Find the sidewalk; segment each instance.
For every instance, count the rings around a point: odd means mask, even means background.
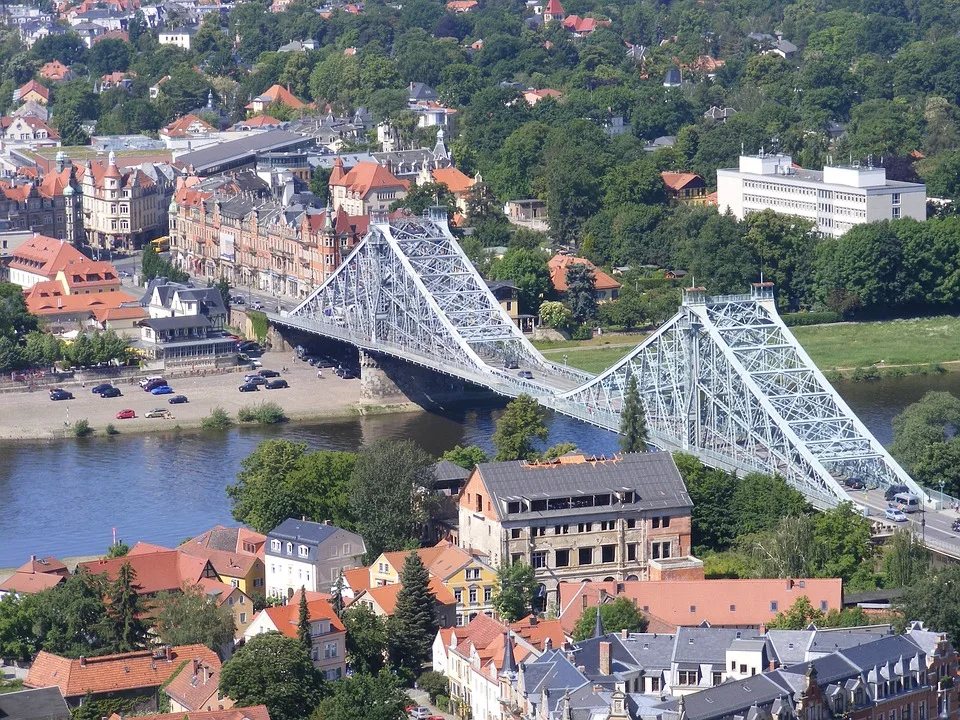
[[[454,715],[440,710],[430,703],[426,691],[415,689],[410,689],[407,693],[415,705],[428,707],[434,715],[445,718],[447,720],[460,720]]]

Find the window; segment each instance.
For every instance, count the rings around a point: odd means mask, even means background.
[[[299,557],[306,558],[309,554],[309,548],[305,545],[298,545],[298,553]]]
[[[531,537],[541,537],[545,535],[546,531],[546,526],[540,527],[530,527]]]
[[[603,521],[600,523],[601,527],[601,531],[605,531],[614,530],[616,521],[614,520],[610,520],[608,521]]]
[[[234,599],[235,598],[232,597],[228,598],[228,604],[229,606],[233,606],[234,604]]]
[[[286,552],[289,556],[293,554],[293,544],[289,541],[286,545]]]
[[[828,603],[825,599],[820,602],[820,608],[822,612],[827,612],[828,608]]]
[[[239,615],[239,619],[241,624],[246,622],[246,613],[242,611]]]
[[[901,217],[901,208],[902,207],[896,206],[892,208],[892,218],[895,219],[900,219]]]
[[[731,666],[730,670],[735,672],[736,668],[736,662],[737,661],[733,660],[731,662]]]
[[[239,603],[240,605],[244,605],[245,603],[245,596],[241,594],[239,597]]]
[[[664,542],[655,542],[651,544],[651,558],[654,559],[669,558],[671,555],[671,544],[668,540]]]
[[[652,528],[657,530],[660,526],[660,517],[653,517],[651,523],[652,521]]]
[[[455,589],[454,592],[455,599],[458,604],[462,603],[462,590],[460,589]]]
[[[636,519],[627,519],[626,524],[628,529],[635,529],[636,525]]]
[[[555,551],[555,567],[569,567],[569,550],[563,549],[559,549]]]
[[[926,702],[922,702],[918,704],[918,720],[926,720]]]
[[[557,535],[568,534],[569,529],[569,525],[556,525],[553,532]]]
[[[239,586],[239,579],[231,579],[231,584],[234,588],[238,588]]]
[[[637,558],[637,554],[636,552],[637,548],[637,544],[627,544],[627,559],[630,561],[635,561]]]
[[[739,670],[740,674],[746,674],[747,670],[747,665],[745,664],[740,664],[740,666]]]
[[[578,551],[578,563],[580,566],[591,565],[593,562],[593,548],[580,548]]]
[[[271,543],[271,548],[273,551],[280,552],[281,550],[281,542],[278,540],[272,540]]]
[[[491,586],[485,586],[484,589],[484,603],[488,603],[492,601],[492,593],[493,591]]]
[[[253,582],[253,587],[262,587],[264,582],[263,579],[259,578],[255,578]]]
[[[776,601],[771,601],[770,604],[770,611],[773,612],[778,612],[778,602]]]
[[[521,554],[519,553],[515,553],[511,554],[511,564],[516,564],[520,562],[521,562]]]
[[[535,569],[541,569],[546,567],[546,551],[540,551],[532,553],[532,567]]]
[[[604,563],[611,563],[615,562],[616,556],[616,545],[605,545],[601,547],[601,561]]]
[[[343,546],[343,555],[347,556],[348,555],[350,554],[350,544],[348,543],[344,543]]]
[[[478,592],[477,587],[473,586],[469,588],[469,603],[472,605],[477,603],[478,596]]]
[[[891,197],[893,206],[894,205],[899,205],[901,202],[901,194],[899,193],[893,193]]]
[[[587,532],[591,532],[593,528],[593,523],[579,523],[578,526],[578,532],[581,533]]]
[[[475,511],[480,514],[483,510],[483,496],[478,493],[475,499]]]
[[[669,528],[670,526],[670,517],[665,515],[662,519],[662,527],[665,528]]]
[[[661,677],[651,677],[651,691],[659,691],[661,688]]]
[[[678,685],[685,686],[697,685],[698,681],[698,672],[695,670],[680,670],[678,673]]]
[[[522,530],[519,528],[512,528],[511,531],[511,539],[520,539],[522,536]]]
[[[339,647],[338,643],[334,642],[329,642],[324,644],[324,658],[327,659],[335,658],[339,656]]]
[[[481,575],[481,570],[478,568],[467,568],[465,571],[465,575],[467,580],[479,580]]]
[[[718,672],[712,672],[712,684],[715,686],[721,684],[722,680],[722,673]]]
[[[334,681],[341,679],[342,675],[342,668],[338,667],[325,671],[325,677],[327,680]]]

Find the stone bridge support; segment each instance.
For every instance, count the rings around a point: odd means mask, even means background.
[[[360,403],[368,406],[398,404],[412,402],[425,408],[443,407],[468,399],[474,399],[488,396],[490,392],[468,384],[461,380],[391,357],[359,351],[361,388]]]

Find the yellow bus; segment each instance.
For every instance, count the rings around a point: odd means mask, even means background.
[[[151,241],[151,246],[156,253],[160,253],[169,251],[170,245],[168,236],[161,236]]]

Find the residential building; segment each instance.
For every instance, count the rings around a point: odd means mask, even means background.
[[[13,98],[14,102],[34,102],[45,105],[49,104],[50,90],[36,81],[31,79],[25,85],[14,91]]]
[[[617,454],[611,458],[597,458],[576,452],[543,464],[520,461],[481,464],[476,467],[460,495],[460,545],[470,552],[483,552],[494,568],[502,562],[525,562],[533,566],[539,586],[539,602],[542,607],[549,596],[559,603],[559,584],[566,580],[586,578],[621,582],[649,577],[650,561],[690,555],[690,515],[692,503],[671,455],[666,452]]]
[[[371,587],[358,593],[351,604],[362,604],[370,608],[376,615],[387,618],[392,617],[396,609],[397,598],[403,586],[399,583]],[[431,575],[429,583],[429,591],[434,597],[434,612],[440,627],[448,627],[453,626],[456,618],[457,602],[454,596],[437,577]]]
[[[220,660],[214,652],[202,645],[187,645],[88,658],[69,659],[42,650],[36,657],[24,682],[26,688],[58,686],[70,707],[77,707],[88,693],[95,699],[112,698],[139,699],[136,710],[145,711],[158,709],[159,689],[184,663],[197,659],[220,668]]]
[[[145,305],[150,317],[140,322],[141,336],[138,345],[154,365],[154,369],[168,369],[183,366],[212,365],[216,367],[236,365],[236,342],[223,334],[228,312],[217,288],[196,288],[162,279],[149,284],[140,305]]]
[[[58,687],[50,687],[24,690],[0,694],[0,716],[6,720],[70,720],[71,713]]]
[[[307,610],[310,627],[311,645],[310,653],[314,664],[328,680],[338,680],[346,674],[346,664],[345,627],[327,600],[321,599],[307,601]],[[299,601],[294,597],[286,605],[266,608],[256,616],[244,635],[248,641],[262,632],[277,631],[291,638],[298,638],[299,610]]]
[[[334,167],[329,179],[330,195],[334,212],[345,211],[348,215],[357,216],[387,212],[393,203],[406,197],[409,186],[408,182],[400,180],[385,167],[373,162],[360,162],[345,173],[342,161],[339,157],[334,162]]]
[[[127,91],[130,91],[136,78],[136,73],[130,72],[122,72],[119,71],[102,75],[98,82],[94,86],[95,92],[102,93],[114,88],[120,88]]]
[[[706,183],[702,176],[692,173],[660,172],[662,177],[671,205],[683,204],[702,205],[707,203],[707,188]]]
[[[703,115],[704,119],[709,119],[718,122],[722,122],[736,114],[737,111],[733,108],[729,107],[711,106]]]
[[[52,557],[41,558],[32,555],[30,561],[20,567],[16,571],[0,584],[0,599],[6,594],[34,594],[51,588],[65,581],[69,574],[65,565],[56,558]]]
[[[485,280],[488,287],[509,317],[524,333],[531,333],[539,323],[539,319],[536,314],[526,313],[521,313],[518,300],[518,288],[510,282]]]
[[[96,560],[78,563],[78,568],[86,570],[93,574],[105,574],[110,581],[115,580],[122,566],[128,563],[136,574],[139,595],[150,597],[162,592],[180,592],[185,585],[196,585],[204,578],[217,580],[217,574],[209,561],[174,550],[138,543],[125,557],[111,559],[103,558]]]
[[[455,13],[464,13],[471,12],[479,6],[478,0],[449,0],[446,4],[446,9]]]
[[[452,166],[445,168],[435,168],[431,169],[425,166],[420,172],[417,178],[418,185],[429,183],[437,183],[445,185],[449,191],[454,197],[458,213],[463,216],[467,216],[469,197],[472,189],[477,182],[482,182],[482,177],[471,178],[457,168]]]
[[[227,710],[221,710],[143,715],[138,715],[138,720],[270,720],[269,713],[265,705],[260,705],[241,708],[234,707]],[[124,715],[114,713],[106,720],[124,720]]]
[[[291,110],[296,110],[306,107],[305,103],[291,93],[287,87],[275,84],[263,93],[253,98],[251,102],[245,107],[250,115],[254,115],[262,113],[268,113],[270,108],[275,105],[282,106]]]
[[[242,637],[254,618],[255,612],[253,598],[238,587],[210,578],[201,578],[197,583],[206,597],[220,607],[225,607],[230,611],[234,618],[236,638]],[[233,643],[229,643],[227,647],[221,648],[221,655],[226,658],[232,654]]]
[[[529,89],[523,92],[522,95],[523,99],[531,106],[535,105],[540,101],[546,98],[553,98],[557,100],[562,97],[562,92],[551,88],[547,88],[543,89]]]
[[[195,138],[217,132],[217,129],[194,114],[189,114],[179,118],[166,126],[159,131],[159,135],[166,140],[180,140],[188,138]]]
[[[193,658],[191,662],[185,664],[161,690],[168,698],[169,709],[171,713],[183,713],[229,709],[234,705],[233,701],[219,692],[219,683],[221,666],[219,661],[211,663],[199,658]]]
[[[188,51],[191,49],[192,41],[198,30],[198,27],[185,26],[173,29],[161,30],[158,37],[158,41],[160,45],[172,45]]]
[[[84,242],[81,187],[77,180],[75,169],[62,153],[58,153],[57,165],[59,171],[45,173],[42,182],[13,180],[8,182],[0,182],[0,218],[8,220],[13,228],[23,230],[32,230],[40,235],[66,242],[78,248]]]
[[[550,273],[551,283],[556,293],[561,294],[567,292],[567,269],[574,264],[584,265],[591,269],[594,275],[594,281],[595,297],[599,303],[618,299],[621,284],[605,272],[597,268],[589,260],[566,254],[559,253],[548,261],[548,266]]]
[[[267,534],[265,549],[266,579],[266,596],[278,598],[289,598],[302,587],[309,591],[329,591],[342,572],[362,565],[361,560],[367,549],[362,537],[354,533],[329,524],[292,519],[288,519]]]
[[[116,154],[111,150],[106,168],[87,159],[82,181],[84,226],[88,245],[100,249],[121,249],[130,251],[138,249],[151,240],[167,233],[168,225],[167,209],[173,193],[176,174],[171,165],[146,163],[137,168],[125,168],[123,172],[117,166]]]
[[[57,60],[44,64],[39,71],[40,78],[56,82],[61,82],[68,81],[73,79],[73,74],[70,68]]]
[[[785,59],[791,59],[795,57],[798,50],[797,46],[791,42],[783,38],[782,34],[772,35],[768,33],[750,33],[747,38],[753,41],[759,46],[761,54],[773,54]]]
[[[2,131],[2,139],[26,143],[33,147],[60,147],[60,137],[57,132],[41,119],[34,116],[27,115],[11,119],[9,123]]]
[[[283,45],[278,48],[277,52],[281,53],[290,52],[300,52],[317,50],[319,46],[316,40],[312,39],[308,39],[303,41],[292,41]]]
[[[854,226],[878,221],[911,218],[921,221],[926,220],[926,189],[924,184],[887,180],[885,168],[870,165],[836,166],[828,165],[821,171],[807,170],[794,165],[790,156],[764,153],[762,149],[758,155],[740,156],[738,168],[717,169],[717,186],[719,210],[722,214],[728,210],[739,220],[752,213],[768,209],[810,220],[818,232],[826,236],[840,236]]]
[[[82,266],[90,261],[82,253],[69,243],[53,238],[37,234],[31,240],[21,244],[13,253],[8,267],[9,281],[25,289],[33,287],[36,283],[56,280],[58,273],[71,265]]]
[[[147,316],[137,304],[136,298],[122,291],[119,275],[113,265],[104,261],[93,261],[85,258],[81,261],[70,262],[56,272],[54,279],[35,283],[24,293],[29,312],[43,317],[51,323],[62,326],[72,324],[81,330],[96,326],[110,318],[116,323],[125,320],[124,330],[132,329],[132,322]]]
[[[547,231],[549,227],[549,220],[545,201],[537,199],[509,200],[504,205],[504,213],[511,224],[537,231]]]
[[[813,607],[825,613],[843,608],[842,583],[838,578],[817,579],[805,578],[775,579],[704,579],[702,565],[698,569],[700,579],[671,578],[641,581],[560,583],[559,616],[566,631],[571,631],[585,608],[622,597],[628,598],[649,617],[670,628],[682,625],[706,625],[712,627],[757,628],[772,622],[778,613],[787,611],[800,597],[807,597]],[[654,565],[664,562],[653,560]]]
[[[181,544],[177,549],[185,553],[209,560],[214,567],[221,582],[238,588],[249,596],[255,593],[264,593],[265,573],[263,559],[266,536],[242,526],[228,527],[218,525],[210,530]]]
[[[543,18],[544,24],[557,23],[562,23],[565,16],[565,12],[559,0],[549,0],[549,1],[543,11]]]

